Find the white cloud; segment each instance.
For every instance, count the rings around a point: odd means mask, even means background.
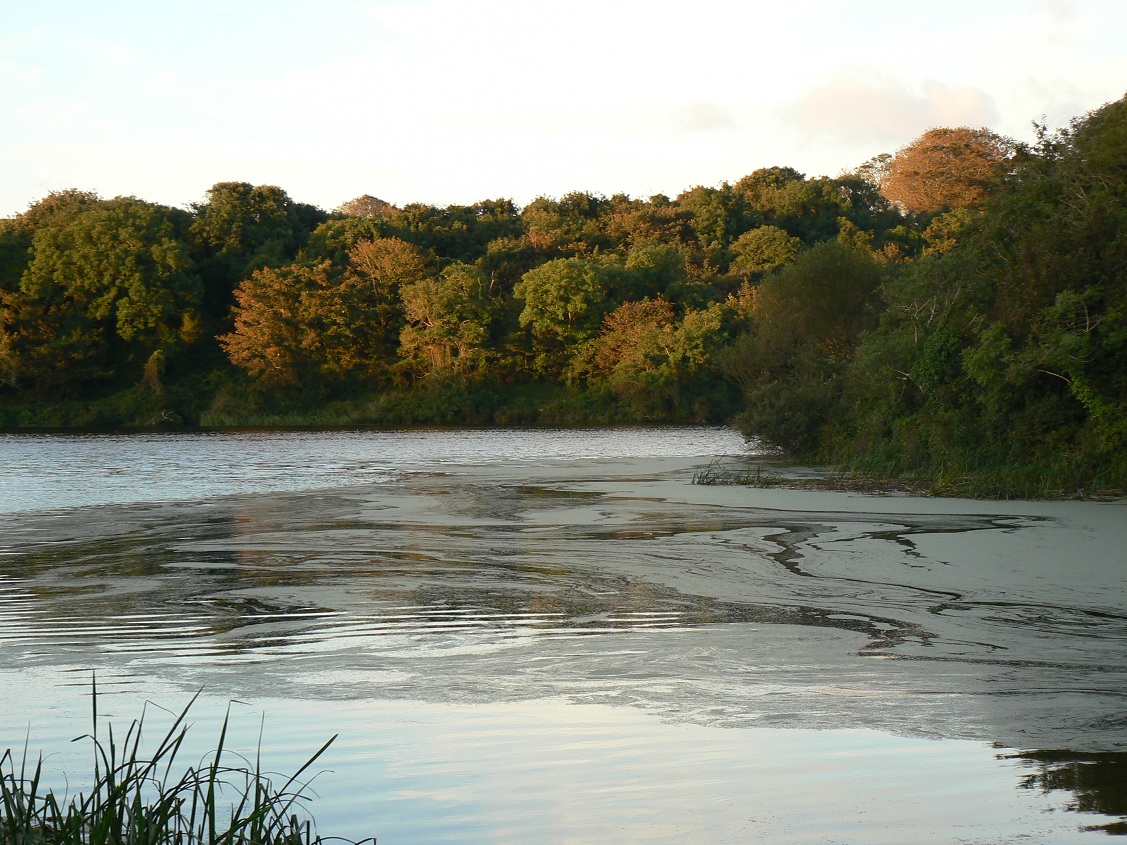
[[[809,87],[797,100],[781,107],[779,113],[801,132],[854,144],[867,143],[878,145],[896,143],[936,126],[990,126],[998,120],[998,112],[992,97],[979,88],[950,86],[933,79],[925,80],[914,88],[889,76],[866,70],[849,69],[841,71],[821,84]]]
[[[35,173],[62,173],[109,196],[123,190],[160,201],[191,202],[219,179],[270,180],[300,199],[330,207],[365,191],[398,202],[468,203],[486,196],[512,196],[517,202],[574,189],[647,195],[738,178],[760,166],[789,165],[811,175],[834,173],[904,144],[932,125],[983,125],[1020,138],[1042,113],[1055,125],[1122,95],[1127,59],[1117,35],[1127,30],[1127,5],[1120,0],[949,0],[943,8],[876,1],[789,0],[785,5],[697,0],[691,9],[672,0],[575,0],[540,3],[513,0],[199,0],[190,7],[133,1],[139,13],[108,16],[95,4],[77,5],[63,13],[49,3],[15,5],[0,40],[0,157],[22,162],[0,185],[0,215],[23,207],[37,189]]]
[[[1069,24],[1075,20],[1077,12],[1074,0],[1045,0],[1042,7],[1049,20],[1054,24],[1059,26]]]
[[[677,110],[674,115],[674,123],[680,129],[691,132],[709,131],[734,129],[738,126],[731,115],[723,108],[715,103],[700,101],[689,104]]]

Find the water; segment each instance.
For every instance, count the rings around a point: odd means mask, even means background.
[[[1127,618],[1122,609],[1127,522],[1120,503],[975,503],[691,486],[693,468],[744,445],[725,428],[569,432],[328,432],[168,436],[0,438],[4,516],[0,516],[0,745],[50,749],[56,771],[78,772],[85,757],[66,741],[88,728],[90,670],[96,670],[105,713],[127,722],[147,699],[175,709],[200,687],[194,754],[203,755],[230,700],[240,743],[253,751],[263,713],[268,764],[293,768],[336,732],[313,807],[323,832],[398,842],[1084,842],[1127,813]]]
[[[588,430],[548,430],[276,431],[163,434],[39,435],[0,435],[0,513],[91,505],[200,499],[233,494],[323,489],[383,482],[409,471],[436,471],[451,465],[478,465],[505,462],[530,465],[565,460],[671,457],[738,453],[746,448],[742,438],[728,428],[600,429],[596,437]]]

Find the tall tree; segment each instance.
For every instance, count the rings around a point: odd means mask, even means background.
[[[748,409],[740,422],[746,431],[760,436],[794,454],[816,455],[822,441],[823,428],[837,412],[840,395],[839,374],[851,359],[859,334],[875,326],[878,318],[878,292],[884,268],[867,253],[834,240],[820,243],[768,277],[755,289],[751,304],[752,326],[727,355],[724,366],[731,378],[741,385],[747,395]]]
[[[980,208],[1012,164],[1016,151],[1016,143],[985,128],[933,128],[898,151],[886,164],[880,183],[881,191],[889,200],[908,212],[920,214],[931,214],[963,208]]]
[[[459,263],[447,266],[438,277],[429,277],[402,286],[401,293],[406,324],[400,335],[401,356],[405,364],[421,377],[464,378],[481,374],[488,360],[487,343],[494,306],[488,295],[487,281],[479,269],[471,265]]]
[[[401,333],[406,324],[402,298],[402,289],[428,277],[432,271],[431,260],[417,247],[397,238],[383,238],[372,241],[360,241],[348,252],[348,265],[339,284],[324,288],[313,309],[320,326],[327,358],[326,367],[341,375],[374,378],[388,375],[397,360]]]
[[[334,285],[328,261],[314,266],[292,264],[279,268],[263,268],[256,270],[235,289],[234,330],[218,338],[232,363],[266,386],[298,387],[311,385],[319,381],[321,367],[325,359],[324,346],[313,311],[315,303]]]
[[[2,352],[8,373],[45,387],[60,387],[114,375],[138,377],[152,355],[198,340],[201,290],[185,245],[177,236],[177,218],[181,212],[128,197],[93,202],[85,196],[65,203],[69,209],[42,215],[31,242],[30,257],[17,290],[4,294]]]
[[[577,258],[568,258],[549,261],[527,272],[514,289],[514,295],[525,304],[519,316],[520,325],[529,329],[534,337],[535,369],[543,375],[555,376],[561,373],[578,346],[594,337],[607,310],[607,271],[598,263]]]
[[[208,306],[217,317],[225,316],[234,287],[256,269],[281,266],[295,257],[299,248],[316,226],[327,220],[327,214],[312,206],[294,202],[282,188],[266,185],[256,186],[243,182],[219,182],[207,191],[207,202],[193,205],[195,216],[190,233],[201,275],[205,284]]]

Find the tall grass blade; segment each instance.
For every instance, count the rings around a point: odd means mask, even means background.
[[[107,723],[104,741],[99,733],[96,679],[91,680],[91,732],[75,739],[92,742],[94,779],[88,793],[58,795],[52,790],[42,791],[44,768],[41,755],[29,776],[28,765],[30,734],[17,768],[16,755],[8,748],[0,758],[0,845],[320,845],[325,841],[316,833],[312,820],[297,813],[309,797],[310,769],[338,737],[331,737],[276,790],[262,769],[262,727],[253,764],[227,750],[230,706],[224,718],[216,747],[199,766],[178,767],[176,761],[186,739],[188,712],[200,695],[198,691],[175,717],[151,756],[142,753],[146,711],[122,735]],[[220,797],[227,788],[235,792],[235,799],[228,808]],[[234,755],[245,765],[229,765],[224,761]]]

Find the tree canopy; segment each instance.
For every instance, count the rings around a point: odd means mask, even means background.
[[[799,457],[939,475],[1019,465],[1023,476],[1127,484],[1127,291],[1127,102],[1121,99],[1025,147],[985,129],[933,128],[894,154],[881,154],[839,177],[812,177],[785,166],[760,168],[734,181],[642,198],[577,191],[519,206],[504,197],[442,207],[419,202],[396,206],[364,193],[330,214],[294,200],[278,186],[221,181],[190,209],[166,208],[130,196],[108,199],[77,189],[52,193],[0,225],[0,424],[55,424],[61,407],[131,407],[122,395],[144,411],[74,412],[74,419],[270,420],[324,406],[349,407],[353,420],[414,421],[553,422],[646,420],[723,421],[738,413],[743,429]],[[429,404],[426,395],[458,397]]]
[[[879,181],[881,192],[887,199],[908,212],[929,214],[967,208],[979,209],[991,194],[1015,157],[1016,143],[985,128],[958,127],[954,128],[932,128],[889,158]]]

